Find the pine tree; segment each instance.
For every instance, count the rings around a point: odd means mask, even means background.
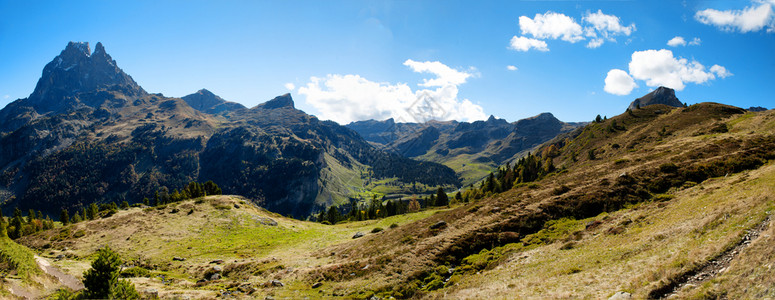
[[[598,114],[595,119],[594,122],[597,123],[601,123],[602,121],[602,119],[600,115]]]
[[[76,223],[82,222],[83,220],[80,214],[76,211],[71,219],[71,223],[75,224]]]
[[[129,207],[129,203],[127,201],[123,201],[121,204],[121,209],[128,209]]]
[[[7,228],[8,225],[7,224],[5,220],[5,218],[0,212],[0,238],[3,238],[8,237]]]
[[[98,207],[95,203],[91,203],[87,211],[87,217],[89,220],[93,220],[97,218],[99,211]]]
[[[27,223],[32,223],[32,221],[36,218],[36,214],[34,210],[33,209],[29,209],[27,219]]]
[[[436,202],[436,206],[448,206],[449,204],[449,200],[447,195],[444,191],[443,188],[439,187],[437,191]]]
[[[113,251],[107,246],[97,251],[97,258],[92,264],[90,269],[83,273],[84,278],[83,282],[85,287],[85,296],[89,299],[105,299],[109,298],[111,290],[118,280],[119,270],[122,263],[121,259],[118,254]]]
[[[70,223],[70,219],[69,214],[67,210],[63,208],[60,213],[60,223],[61,221],[64,227]]]

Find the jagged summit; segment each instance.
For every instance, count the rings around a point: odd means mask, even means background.
[[[675,96],[675,92],[673,89],[661,86],[653,91],[635,100],[630,104],[629,109],[631,110],[650,105],[657,104],[662,104],[675,107],[680,107],[684,104]]]
[[[289,92],[280,96],[278,96],[273,99],[259,105],[254,108],[266,109],[289,108],[295,108],[293,100]]]
[[[217,114],[223,112],[227,112],[246,108],[244,106],[238,103],[230,102],[225,100],[206,89],[201,89],[195,93],[182,97],[185,102],[193,108],[199,111],[212,114]]]
[[[138,97],[147,94],[132,78],[117,67],[116,63],[106,52],[102,43],[97,43],[94,53],[90,53],[90,48],[88,42],[69,42],[65,49],[49,63],[45,67],[35,89],[28,99],[31,105],[40,113],[65,110],[78,107],[82,105],[92,106],[83,102],[80,96],[85,93],[93,93],[102,90],[117,91],[129,98]]]

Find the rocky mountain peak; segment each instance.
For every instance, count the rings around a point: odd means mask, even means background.
[[[662,104],[675,107],[680,107],[684,104],[675,96],[675,92],[673,89],[661,86],[653,91],[635,100],[630,104],[629,109],[631,110],[650,105],[657,104]]]
[[[255,108],[269,109],[286,108],[295,108],[293,100],[289,92],[280,96],[275,97],[275,98],[259,105]]]
[[[90,47],[88,42],[75,42],[71,41],[62,52],[60,56],[64,54],[82,55],[87,57],[91,55]]]
[[[82,105],[91,106],[77,100],[82,93],[92,93],[101,90],[111,90],[120,92],[129,98],[138,97],[147,94],[132,78],[121,70],[107,53],[101,43],[97,43],[94,53],[90,53],[90,48],[88,42],[69,42],[65,49],[49,63],[45,66],[42,75],[29,99],[30,103],[40,113],[70,109]]]
[[[245,107],[237,103],[227,101],[206,89],[201,89],[195,93],[181,97],[191,107],[202,112],[214,114],[242,109],[246,108]]]

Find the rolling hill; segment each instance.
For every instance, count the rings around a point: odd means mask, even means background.
[[[88,265],[89,257],[99,246],[107,244],[149,272],[131,279],[140,289],[166,297],[315,298],[345,297],[366,299],[376,297],[444,299],[449,298],[663,298],[674,294],[681,298],[765,298],[775,296],[772,270],[775,227],[771,225],[775,191],[775,111],[751,112],[718,103],[700,103],[685,108],[662,105],[647,105],[606,120],[590,124],[546,142],[536,151],[537,161],[557,166],[533,181],[516,184],[513,188],[466,203],[453,203],[450,208],[434,209],[382,219],[325,225],[290,219],[265,211],[237,196],[211,196],[160,207],[132,208],[109,217],[45,231],[18,240],[49,257],[64,255],[55,264],[77,276]]]

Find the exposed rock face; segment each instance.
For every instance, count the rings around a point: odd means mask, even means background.
[[[661,86],[655,90],[635,100],[630,104],[629,109],[632,110],[642,107],[655,104],[662,104],[675,107],[682,107],[683,103],[675,96],[675,92],[673,89]]]
[[[295,108],[294,103],[290,94],[286,92],[286,94],[276,97],[273,99],[264,103],[258,105],[256,108],[267,109],[290,108]]]
[[[185,102],[193,108],[199,111],[210,114],[219,114],[225,112],[229,112],[245,108],[244,106],[238,103],[227,101],[216,95],[206,89],[201,89],[195,93],[182,97]]]
[[[100,91],[114,91],[119,92],[129,100],[135,99],[147,93],[128,75],[121,70],[107,53],[101,43],[97,43],[93,54],[89,53],[90,49],[88,43],[70,42],[64,50],[51,62],[46,65],[33,93],[29,97],[27,102],[33,106],[38,113],[54,112],[59,113],[85,106],[94,108],[104,104],[104,99],[82,94]]]

